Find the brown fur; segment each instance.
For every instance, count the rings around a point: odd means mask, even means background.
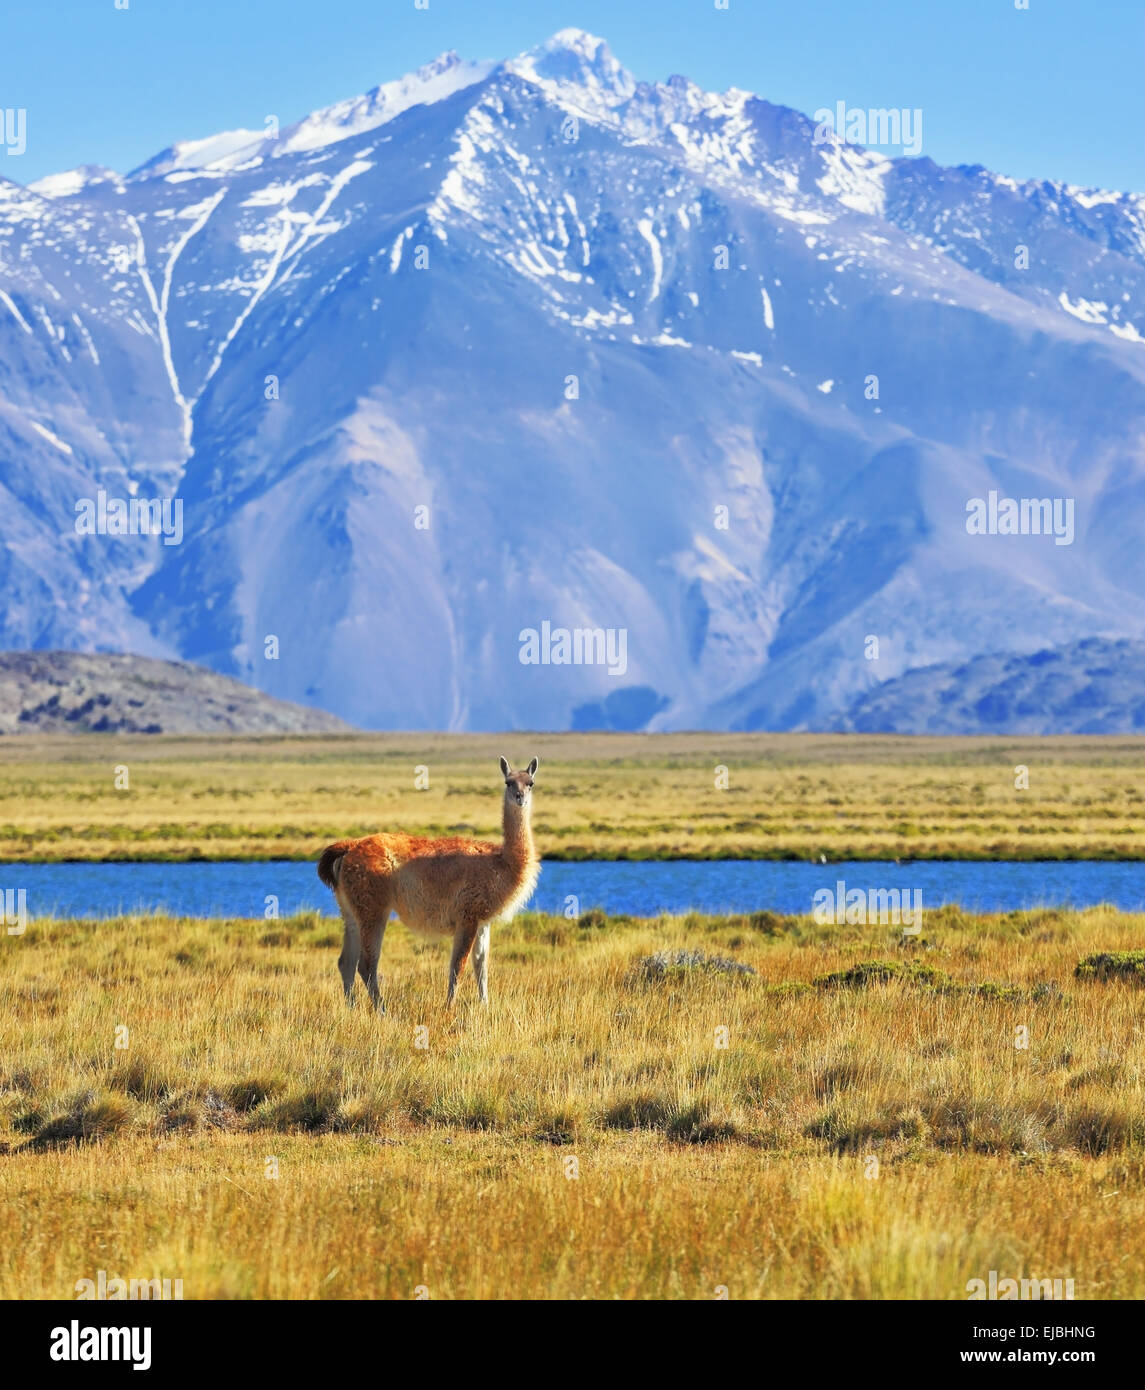
[[[333,890],[337,885],[335,874],[335,866],[341,858],[357,841],[350,839],[333,843],[323,851],[318,862],[317,870],[320,880]]]
[[[511,914],[531,894],[539,869],[530,827],[531,791],[537,760],[524,772],[514,772],[502,758],[505,785],[502,844],[459,837],[430,838],[395,832],[336,842],[325,849],[318,862],[319,878],[334,890],[346,925],[340,968],[347,999],[351,999],[355,966],[377,1007],[382,1007],[375,973],[386,926],[392,911],[411,929],[433,936],[453,936],[448,999],[453,999],[458,977],[477,941],[474,968],[481,997],[485,1001],[489,922]]]

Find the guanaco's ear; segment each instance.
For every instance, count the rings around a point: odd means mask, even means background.
[[[511,774],[512,770],[508,761],[504,756],[500,756],[500,766],[503,776],[507,777]]]
[[[531,776],[535,775],[539,765],[539,761],[535,756],[530,763],[527,770],[529,775]]]

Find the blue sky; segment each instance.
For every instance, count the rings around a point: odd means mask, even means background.
[[[0,174],[23,182],[82,163],[102,163],[125,172],[170,143],[238,126],[260,128],[271,113],[283,123],[404,73],[450,48],[475,59],[509,57],[569,25],[602,35],[636,77],[654,81],[680,71],[707,88],[738,86],[809,113],[822,106],[922,108],[924,153],[940,163],[979,163],[1005,174],[1145,191],[1145,143],[1139,138],[1140,63],[1145,47],[1145,0],[1030,0],[1027,12],[1004,0],[730,0],[726,11],[707,0],[432,0],[424,11],[409,0],[134,0],[122,11],[110,0],[48,0],[44,3],[6,6],[0,48],[0,108],[26,109],[28,149],[21,157],[0,152]]]

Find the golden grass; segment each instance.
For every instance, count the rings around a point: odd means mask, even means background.
[[[130,917],[108,922],[33,922],[24,936],[0,939],[0,1298],[70,1296],[79,1278],[182,1278],[186,1297],[396,1297],[599,1297],[770,1297],[962,1299],[972,1277],[1074,1278],[1077,1298],[1136,1298],[1145,1294],[1145,991],[1134,983],[1075,978],[1081,956],[1138,948],[1145,921],[1100,908],[971,918],[949,908],[928,915],[924,942],[907,951],[886,926],[822,927],[805,918],[611,920],[598,927],[533,915],[494,930],[489,1010],[481,1010],[468,977],[453,1015],[442,1007],[447,953],[391,927],[383,955],[387,1016],[342,1006],[335,968],[337,924],[315,915],[273,923]],[[754,977],[687,969],[647,981],[633,966],[652,951],[680,947],[753,965]],[[871,959],[928,966],[856,989],[815,987],[814,980]]]
[[[256,859],[313,857],[331,839],[398,827],[415,833],[499,835],[500,787],[496,757],[541,758],[534,829],[544,855],[551,858],[884,858],[1137,859],[1145,853],[1145,738],[964,739],[702,733],[661,735],[399,735],[198,740],[145,736],[0,739],[0,860],[173,858]],[[1029,768],[1029,790],[1015,790],[1016,766]],[[115,767],[128,767],[129,790],[115,789]],[[416,768],[428,768],[429,790],[415,790]],[[719,767],[727,768],[727,789],[716,787]]]

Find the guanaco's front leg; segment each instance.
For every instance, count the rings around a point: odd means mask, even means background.
[[[454,937],[450,965],[447,1004],[452,1005],[459,977],[464,968],[475,940],[480,923],[465,924],[458,928]]]

